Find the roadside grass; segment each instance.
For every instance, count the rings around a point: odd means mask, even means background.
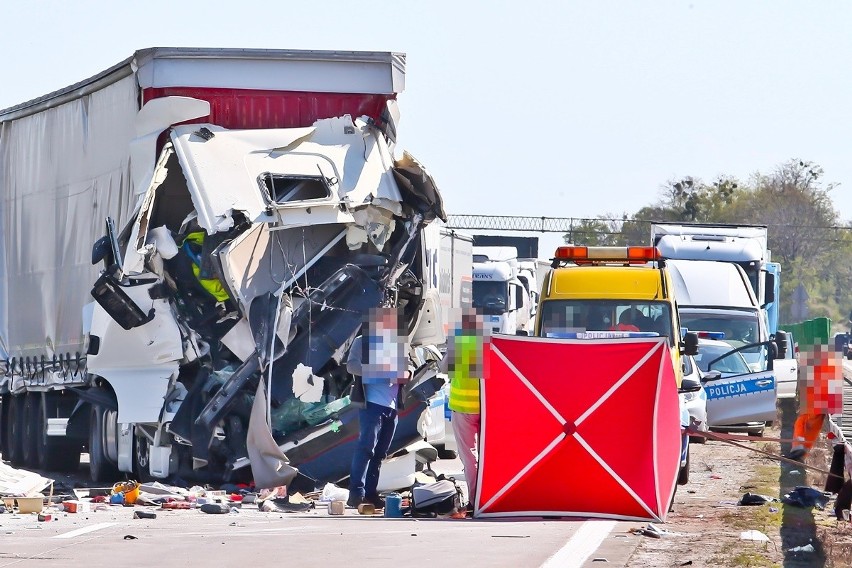
[[[713,564],[725,566],[751,568],[773,568],[782,566],[781,562],[774,561],[769,558],[773,547],[772,543],[765,542],[761,543],[755,543],[743,541],[729,543],[723,544],[715,558]]]
[[[722,545],[716,559],[720,565],[739,567],[781,567],[781,552],[778,547],[782,517],[782,506],[780,502],[771,502],[757,506],[742,506],[725,512],[721,517],[722,522],[732,530],[740,531],[757,530],[769,537],[770,542],[755,542],[740,540]],[[761,460],[753,469],[752,476],[740,488],[743,493],[747,492],[772,498],[779,495],[779,486],[780,467],[778,463],[766,461],[755,454],[750,459]],[[766,442],[755,446],[760,450],[772,453],[779,452],[778,444]]]

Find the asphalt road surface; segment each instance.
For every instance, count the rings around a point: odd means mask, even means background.
[[[393,519],[363,516],[348,508],[343,516],[330,516],[325,505],[303,513],[263,512],[249,504],[228,514],[212,515],[196,510],[164,510],[152,507],[109,507],[105,510],[73,514],[48,510],[53,520],[39,522],[36,515],[0,514],[0,568],[15,566],[113,568],[147,565],[162,567],[261,565],[394,567],[430,564],[445,567],[565,567],[598,566],[624,566],[641,538],[628,531],[645,523],[574,519]],[[436,464],[435,469],[453,473],[458,460]],[[156,519],[133,519],[135,510],[157,513]]]

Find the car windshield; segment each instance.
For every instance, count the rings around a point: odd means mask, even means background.
[[[670,307],[666,302],[619,300],[548,300],[541,305],[541,336],[552,336],[564,332],[615,331],[652,332],[668,337],[670,345],[673,338]]]
[[[724,357],[723,356],[731,351],[732,347],[725,345],[715,345],[699,344],[698,353],[694,358],[700,369],[704,372],[715,370],[725,374],[746,374],[751,372],[749,367],[741,352],[734,352]],[[718,357],[723,357],[717,361],[715,361]]]

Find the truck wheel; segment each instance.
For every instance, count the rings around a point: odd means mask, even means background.
[[[10,395],[6,398],[9,405],[7,413],[7,422],[5,430],[6,436],[6,446],[8,453],[6,457],[13,467],[19,467],[23,465],[23,454],[24,395]]]
[[[47,420],[38,420],[36,424],[37,458],[37,467],[44,470],[65,471],[75,471],[79,469],[80,461],[81,445],[78,441],[65,437],[47,436]],[[41,398],[39,409],[39,417],[53,416],[55,393],[45,393]]]
[[[41,420],[38,415],[40,394],[29,392],[23,398],[23,413],[22,440],[22,462],[27,467],[37,467],[37,453],[36,424]]]
[[[109,459],[106,452],[106,435],[108,426],[106,423],[107,413],[103,407],[93,405],[91,409],[89,436],[89,466],[91,479],[96,482],[104,482],[115,481],[120,477],[117,467]]]
[[[142,435],[135,435],[133,442],[133,474],[136,481],[143,483],[154,481],[155,479],[150,473],[150,442],[146,436]]]

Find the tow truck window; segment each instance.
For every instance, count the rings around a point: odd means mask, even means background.
[[[552,300],[544,302],[541,308],[541,335],[545,337],[549,333],[596,331],[609,331],[613,330],[651,332],[668,337],[671,345],[673,336],[671,314],[669,306],[666,302],[647,302],[622,300],[618,301],[600,300]]]

